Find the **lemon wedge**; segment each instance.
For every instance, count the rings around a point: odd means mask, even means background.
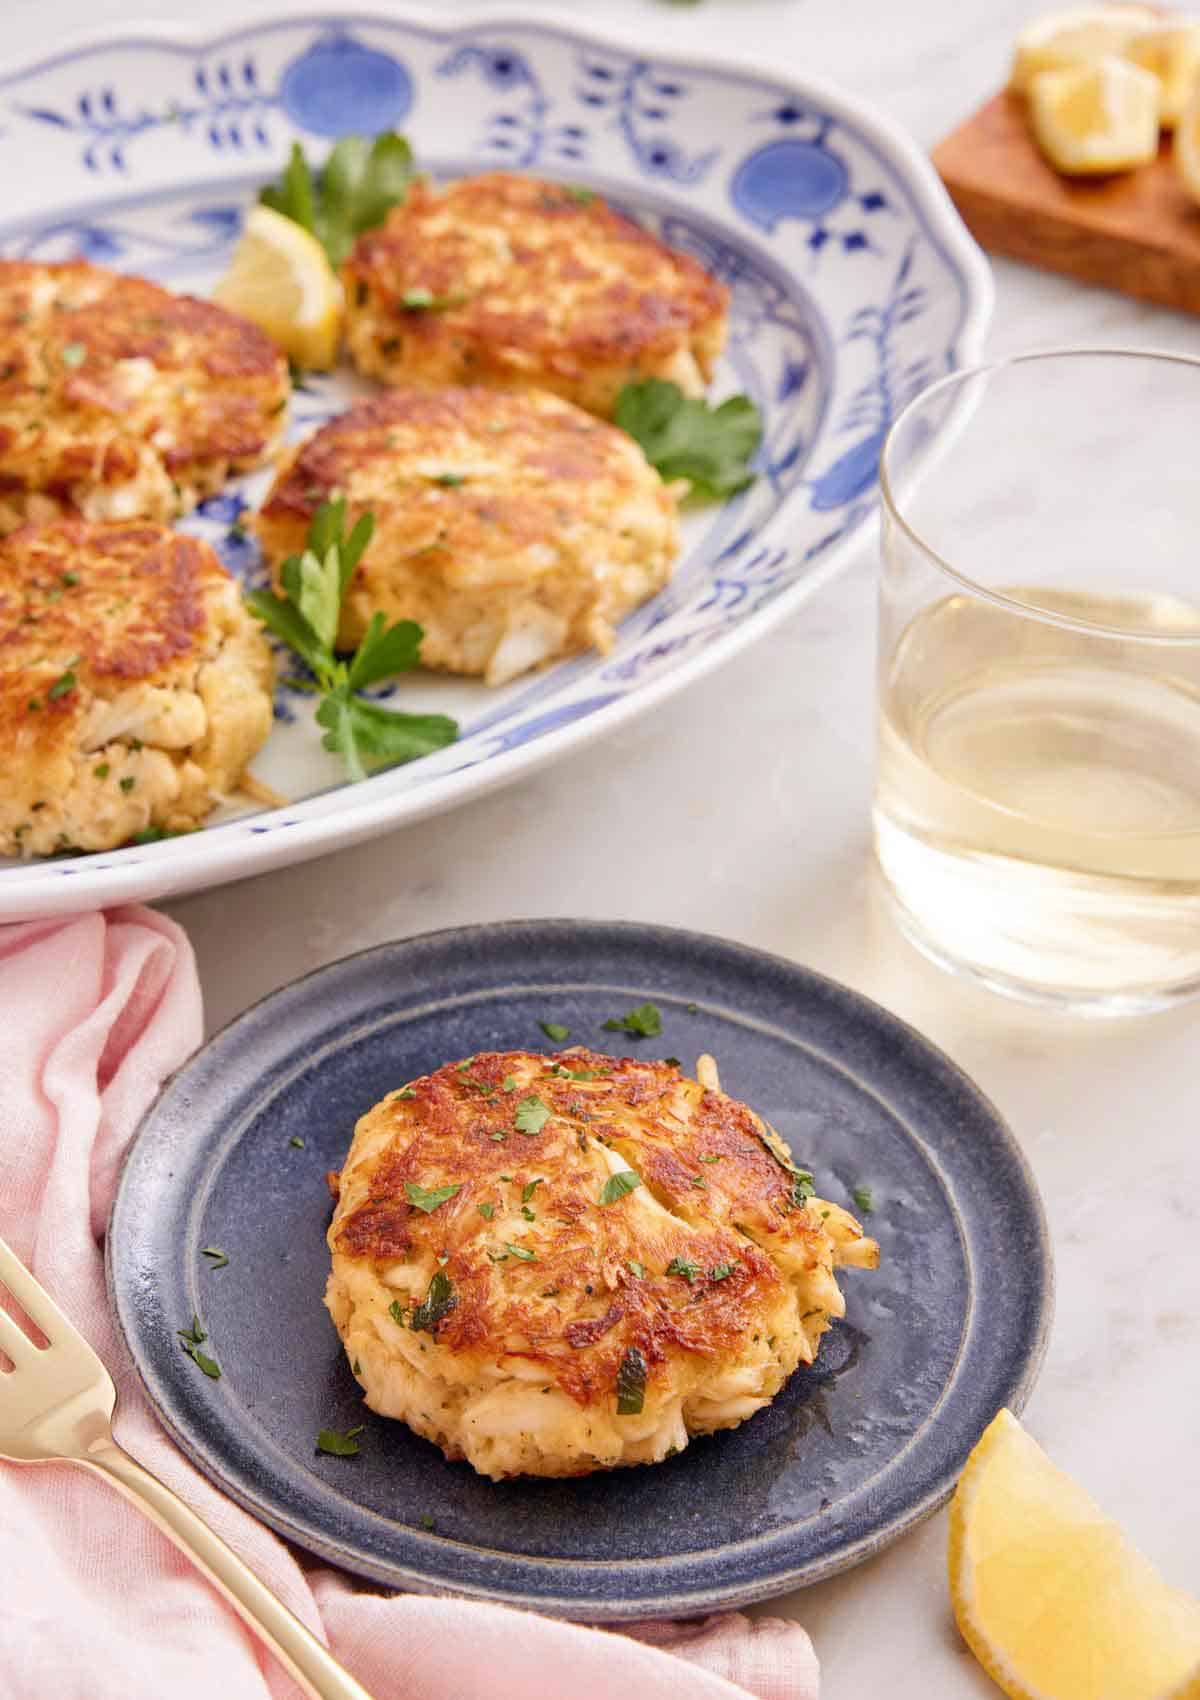
[[[1160,123],[1167,128],[1175,128],[1200,78],[1200,18],[1174,21],[1163,21],[1132,36],[1125,46],[1124,53],[1131,61],[1157,76],[1160,83]]]
[[[1016,92],[1028,92],[1033,77],[1042,72],[1093,63],[1109,54],[1121,55],[1134,35],[1153,26],[1158,15],[1147,6],[1114,4],[1084,7],[1048,13],[1029,24],[1016,38],[1010,85]]]
[[[303,227],[270,208],[256,204],[247,215],[229,269],[213,290],[214,300],[258,324],[299,366],[326,370],[336,361],[342,318],[342,289],[318,240]]]
[[[1174,159],[1177,171],[1189,193],[1200,203],[1200,85],[1198,85],[1184,110],[1176,127],[1174,145]]]
[[[1103,174],[1134,168],[1156,158],[1159,141],[1159,81],[1152,73],[1110,54],[1093,64],[1037,73],[1029,87],[1029,111],[1034,136],[1045,157],[1060,171],[1069,175]]]
[[[1054,1465],[1008,1410],[1000,1410],[973,1450],[958,1484],[950,1511],[949,1582],[958,1626],[982,1666],[1012,1700],[1189,1700],[1200,1691],[1200,1604],[1167,1585],[1081,1487]]]

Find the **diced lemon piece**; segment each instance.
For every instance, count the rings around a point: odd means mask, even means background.
[[[1174,159],[1177,171],[1185,186],[1196,201],[1200,203],[1200,85],[1198,85],[1182,114],[1176,128],[1174,143]]]
[[[1113,4],[1078,8],[1049,13],[1032,22],[1017,36],[1010,85],[1017,92],[1028,92],[1033,77],[1042,72],[1093,63],[1109,54],[1121,55],[1134,35],[1153,26],[1158,15],[1147,6]]]
[[[1159,141],[1159,86],[1157,77],[1124,59],[1109,55],[1093,64],[1040,73],[1032,79],[1029,92],[1030,118],[1035,139],[1047,159],[1060,171],[1070,175],[1104,174],[1134,168],[1156,158]]]
[[[1200,78],[1200,19],[1183,19],[1171,21],[1165,20],[1131,37],[1124,50],[1126,57],[1158,77],[1160,84],[1160,123],[1167,128],[1175,128]]]
[[[258,324],[292,359],[305,368],[328,369],[337,358],[342,312],[341,287],[319,242],[303,227],[266,206],[256,205],[248,213],[228,271],[215,287],[212,298]]]
[[[1200,1676],[1200,1603],[1167,1585],[1079,1485],[1056,1467],[1007,1410],[1000,1411],[970,1454],[950,1510],[949,1584],[959,1628],[984,1669],[1013,1700],[1190,1700]]]

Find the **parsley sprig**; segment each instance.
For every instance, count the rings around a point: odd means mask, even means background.
[[[703,399],[686,397],[680,387],[667,380],[652,378],[624,386],[618,397],[614,417],[616,423],[636,440],[649,461],[665,480],[688,479],[693,494],[717,500],[730,495],[752,482],[756,474],[749,463],[762,439],[762,419],[756,404],[746,395],[736,395],[714,407]]]
[[[324,247],[332,266],[339,267],[349,253],[358,234],[383,222],[392,208],[404,200],[413,174],[412,152],[406,138],[394,132],[384,132],[372,140],[361,136],[344,136],[332,149],[323,167],[313,171],[299,143],[293,145],[288,164],[277,181],[262,187],[259,201],[308,230]]]
[[[366,778],[368,766],[394,765],[410,761],[452,743],[458,736],[457,722],[441,714],[415,715],[392,710],[358,695],[365,687],[414,667],[419,659],[422,627],[408,619],[388,627],[382,613],[374,614],[358,647],[347,662],[333,653],[342,603],[356,567],[373,534],[373,515],[362,514],[347,536],[345,500],[322,503],[311,521],[304,553],[287,558],[281,569],[284,596],[268,591],[251,591],[246,596],[247,607],[312,669],[320,699],[315,718],[324,729],[323,748],[342,756],[351,781]]]

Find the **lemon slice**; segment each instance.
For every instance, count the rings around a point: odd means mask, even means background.
[[[1160,84],[1160,122],[1168,129],[1176,126],[1200,78],[1200,19],[1187,19],[1175,21],[1163,21],[1131,37],[1124,50],[1125,56],[1158,77]]]
[[[1200,1604],[1168,1586],[1080,1486],[1056,1467],[1007,1410],[1001,1410],[975,1446],[957,1487],[950,1513],[949,1582],[959,1628],[983,1667],[1012,1700],[1190,1700],[1200,1679]]]
[[[1174,161],[1179,175],[1191,195],[1200,203],[1200,85],[1198,85],[1183,112],[1176,128],[1174,146]]]
[[[1157,14],[1147,6],[1115,4],[1077,8],[1049,13],[1035,20],[1017,35],[1009,87],[1019,92],[1028,92],[1033,76],[1045,71],[1092,63],[1109,54],[1122,54],[1134,34],[1154,26]]]
[[[342,314],[341,287],[319,242],[303,227],[266,206],[256,205],[248,213],[228,271],[214,288],[213,299],[258,324],[293,360],[304,367],[326,369],[336,361]]]
[[[1103,174],[1134,168],[1156,158],[1159,141],[1159,82],[1154,75],[1117,56],[1106,56],[1094,64],[1038,73],[1031,82],[1029,93],[1030,118],[1034,136],[1043,153],[1058,170],[1069,175]]]

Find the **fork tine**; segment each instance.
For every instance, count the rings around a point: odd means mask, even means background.
[[[0,1351],[8,1357],[15,1367],[19,1367],[22,1360],[28,1358],[39,1349],[15,1320],[4,1308],[0,1305]]]
[[[0,1237],[0,1285],[5,1286],[28,1316],[52,1342],[66,1343],[77,1337],[77,1330],[5,1242]],[[27,1337],[21,1332],[22,1339],[27,1341]]]

